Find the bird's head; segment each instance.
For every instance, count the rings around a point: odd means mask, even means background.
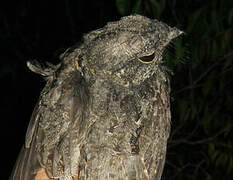
[[[78,65],[80,69],[88,71],[94,76],[100,78],[107,79],[113,82],[127,87],[130,83],[136,85],[137,85],[149,78],[156,72],[156,68],[163,62],[163,52],[170,41],[184,33],[176,28],[172,28],[165,24],[156,20],[152,20],[143,16],[137,15],[133,15],[125,17],[118,21],[109,23],[104,27],[95,31],[93,31],[84,36],[83,44],[80,47],[80,52],[77,56]]]

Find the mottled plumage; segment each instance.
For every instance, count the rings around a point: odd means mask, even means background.
[[[56,66],[49,64],[44,68],[35,61],[28,63],[28,67],[33,71],[42,75],[47,81],[32,115],[26,136],[26,140],[11,176],[10,180],[32,180],[40,169],[45,169],[50,177],[62,180],[72,180],[72,177],[77,177],[81,180],[121,180],[125,179],[132,180],[160,180],[165,160],[167,140],[169,136],[170,126],[169,80],[163,64],[163,52],[170,41],[183,33],[176,28],[172,28],[161,22],[137,15],[121,18],[120,21],[109,23],[103,28],[91,32],[84,36],[83,41],[79,46],[68,49],[61,57],[61,63]]]

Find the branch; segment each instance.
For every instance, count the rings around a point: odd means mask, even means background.
[[[180,144],[182,143],[190,145],[195,145],[202,144],[212,141],[218,137],[220,135],[232,128],[233,126],[229,127],[227,127],[221,130],[217,133],[214,135],[214,136],[199,140],[195,141],[191,142],[193,141],[188,141],[187,139],[183,139],[171,142],[174,144]]]
[[[173,93],[172,95],[180,93],[186,90],[193,89],[201,86],[201,84],[196,84],[200,81],[210,72],[212,71],[210,70],[213,70],[215,66],[218,66],[216,65],[220,64],[220,62],[233,55],[233,51],[229,53],[224,56],[218,60],[215,60],[215,63],[213,64],[205,71],[190,85],[183,88]]]

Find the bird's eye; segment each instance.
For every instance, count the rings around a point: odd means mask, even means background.
[[[139,60],[141,62],[145,64],[147,64],[152,63],[155,56],[155,53],[152,54],[147,56],[140,57]]]

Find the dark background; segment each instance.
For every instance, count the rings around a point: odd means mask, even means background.
[[[172,110],[172,132],[169,140],[167,158],[163,178],[168,180],[202,179],[206,180],[233,179],[233,125],[232,121],[233,97],[233,68],[232,64],[233,58],[233,0],[213,0],[209,1],[197,0],[100,0],[87,0],[39,1],[21,0],[17,2],[8,0],[0,6],[0,79],[1,85],[0,108],[2,164],[0,179],[8,179],[20,149],[24,142],[24,138],[29,120],[35,104],[44,85],[43,79],[37,75],[29,71],[26,66],[26,61],[36,59],[42,62],[48,61],[55,64],[59,62],[58,56],[67,48],[80,41],[83,34],[101,27],[110,21],[114,21],[125,15],[137,13],[161,20],[172,26],[176,26],[186,32],[185,37],[174,42],[174,49],[168,50],[166,57],[167,66],[175,72],[171,80],[172,90],[171,94]]]

